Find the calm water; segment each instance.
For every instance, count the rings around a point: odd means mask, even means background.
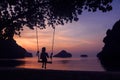
[[[88,57],[90,58],[53,58],[53,63],[51,64],[47,64],[47,69],[60,70],[76,70],[79,71],[77,70],[82,71],[105,71],[102,67],[98,59],[96,58],[92,58]],[[15,67],[20,68],[26,68],[39,69],[43,69],[41,67],[41,63],[38,63],[37,61],[37,57],[32,57],[34,58],[26,58],[21,60],[25,61],[25,64],[23,64]]]

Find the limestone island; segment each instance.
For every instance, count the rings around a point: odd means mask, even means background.
[[[72,54],[67,52],[68,51],[63,50],[61,51],[57,54],[52,57],[54,57],[67,58],[72,57]]]
[[[85,54],[81,54],[83,55],[80,55],[80,57],[87,57],[89,56]]]

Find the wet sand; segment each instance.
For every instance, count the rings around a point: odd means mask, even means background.
[[[0,80],[120,80],[120,72],[104,72],[100,71],[102,72],[96,71],[77,71],[61,70],[51,70],[45,69],[47,70],[39,69],[32,69],[16,68],[0,68]]]

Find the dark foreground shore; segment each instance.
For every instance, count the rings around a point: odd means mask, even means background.
[[[47,70],[31,69],[15,68],[0,68],[0,80],[120,80],[120,72],[105,72],[89,71],[71,71],[55,70]]]

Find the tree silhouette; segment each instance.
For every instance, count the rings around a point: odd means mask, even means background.
[[[95,12],[99,10],[99,11],[106,12],[112,10],[111,4],[112,0],[0,0],[0,39],[4,39],[5,40],[11,38],[13,38],[14,34],[20,35],[20,33],[23,29],[23,26],[26,26],[30,28],[30,29],[34,29],[35,26],[40,28],[41,29],[45,28],[47,24],[48,25],[54,27],[56,25],[64,25],[66,23],[74,21],[78,21],[78,15],[82,15],[80,14],[85,10],[89,11],[90,12]]]

